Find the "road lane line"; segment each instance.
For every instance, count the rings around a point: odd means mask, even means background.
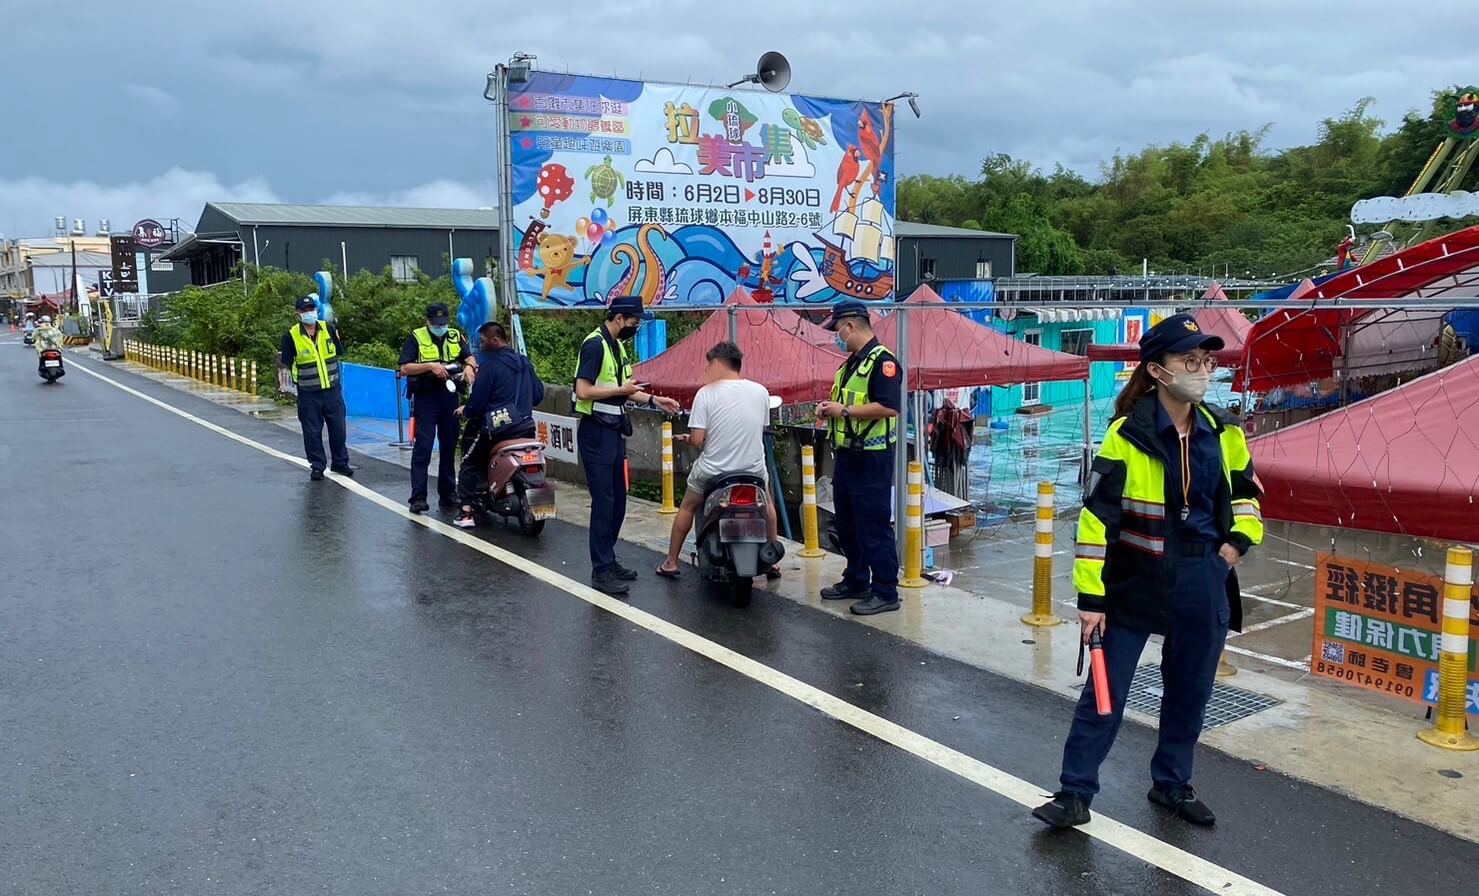
[[[1302,608],[1298,611],[1282,616],[1273,618],[1256,624],[1250,625],[1237,632],[1229,633],[1229,638],[1236,637],[1266,630],[1277,626],[1312,617],[1315,612],[1312,608]]]
[[[586,585],[437,519],[410,513],[407,507],[354,480],[329,473],[327,479],[409,521],[442,535],[715,662],[875,738],[922,759],[1024,807],[1035,807],[1045,799],[1044,789],[854,705],[842,699],[654,615],[606,595]],[[1279,892],[1100,813],[1078,831],[1211,892],[1233,896],[1280,896]],[[79,364],[74,366],[90,376],[233,441],[304,469],[308,461],[241,435],[146,394]]]
[[[1304,661],[1296,661],[1257,652],[1230,643],[1225,645],[1226,650],[1264,662],[1307,673],[1310,671],[1308,656]]]

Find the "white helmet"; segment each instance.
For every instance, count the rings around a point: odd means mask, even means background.
[[[51,316],[43,315],[40,319],[40,323],[51,323]]]

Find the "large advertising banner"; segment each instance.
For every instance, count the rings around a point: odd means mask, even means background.
[[[739,285],[763,302],[825,304],[842,299],[887,300],[893,297],[895,193],[891,106],[712,87],[648,83],[535,71],[526,83],[509,85],[514,240],[518,302],[523,308],[597,307],[616,295],[640,295],[649,306],[718,305]]]

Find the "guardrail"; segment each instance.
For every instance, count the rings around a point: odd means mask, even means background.
[[[150,343],[139,340],[127,340],[125,344],[124,359],[163,371],[190,378],[208,384],[254,396],[258,394],[258,366],[257,361]]]

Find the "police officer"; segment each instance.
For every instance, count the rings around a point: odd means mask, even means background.
[[[828,421],[827,433],[834,453],[833,495],[836,527],[847,563],[842,581],[820,591],[823,600],[854,600],[850,612],[859,615],[871,615],[898,610],[898,561],[891,518],[897,419],[902,402],[900,372],[896,358],[873,335],[867,307],[860,301],[838,302],[823,327],[836,333],[851,353],[836,375],[830,401],[819,403],[816,416]]]
[[[1092,686],[1084,687],[1066,743],[1059,792],[1033,814],[1054,829],[1087,823],[1091,801],[1099,789],[1098,771],[1119,730],[1130,684],[1149,634],[1165,635],[1162,653],[1163,690],[1158,745],[1151,763],[1150,801],[1195,825],[1212,826],[1216,817],[1191,787],[1193,756],[1228,629],[1241,630],[1241,598],[1234,567],[1264,536],[1259,501],[1262,492],[1239,421],[1203,402],[1223,339],[1204,333],[1191,315],[1181,314],[1163,320],[1140,339],[1140,364],[1121,394],[1091,473],[1086,501],[1079,518],[1074,573],[1083,639],[1101,634],[1113,713],[1098,716]]]
[[[323,430],[327,426],[333,473],[352,477],[354,473],[349,461],[346,438],[346,409],[340,385],[339,356],[344,349],[338,331],[332,323],[319,320],[316,297],[308,295],[297,300],[295,307],[299,320],[281,339],[280,360],[290,371],[297,388],[297,407],[311,479],[317,481],[324,479],[324,468],[329,465],[324,453]]]
[[[606,321],[584,339],[581,347],[575,381],[575,407],[577,418],[577,447],[591,496],[590,549],[593,588],[618,597],[629,592],[627,582],[637,579],[637,573],[621,564],[614,553],[625,513],[627,489],[625,441],[632,431],[625,409],[628,402],[677,414],[680,406],[671,398],[651,396],[633,383],[631,357],[624,343],[635,335],[642,321],[653,316],[644,310],[639,296],[616,296],[608,304]]]
[[[448,364],[462,364],[475,376],[476,364],[461,333],[449,325],[450,315],[447,304],[436,303],[426,306],[426,325],[415,330],[405,341],[399,360],[400,373],[406,378],[415,424],[415,433],[411,466],[411,493],[408,504],[412,513],[422,513],[428,509],[428,472],[434,441],[439,449],[438,493],[440,506],[445,509],[457,508],[455,448],[460,424],[455,411],[460,404],[457,380],[465,378],[448,372]]]

